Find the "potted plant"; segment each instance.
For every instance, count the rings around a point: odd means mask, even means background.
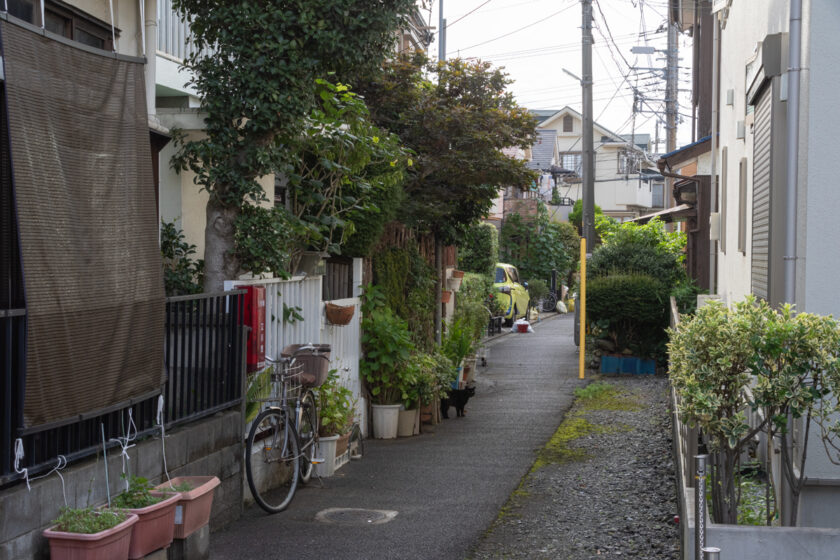
[[[402,388],[403,410],[400,410],[399,416],[398,436],[405,437],[420,434],[420,415],[422,406],[429,405],[439,396],[442,387],[450,387],[453,369],[450,362],[445,357],[446,363],[445,372],[447,377],[442,383],[438,377],[440,355],[418,352],[412,357],[410,365],[406,369],[406,374],[401,378]]]
[[[460,384],[463,380],[462,370],[461,369],[464,358],[472,352],[474,343],[473,334],[467,321],[463,318],[457,318],[448,325],[446,334],[443,340],[441,349],[443,354],[452,362],[459,374],[457,379],[450,384],[452,389],[461,389]]]
[[[453,270],[451,275],[448,279],[447,283],[449,288],[453,291],[458,292],[464,277],[464,271],[458,270]]]
[[[127,511],[138,516],[138,521],[133,525],[128,558],[133,559],[139,559],[156,550],[169,547],[174,537],[174,526],[176,506],[180,496],[177,492],[156,491],[146,478],[139,477],[131,477],[127,489],[114,498],[111,502],[110,508]]]
[[[320,387],[318,392],[320,421],[319,432],[319,451],[325,462],[317,465],[319,476],[323,477],[332,476],[337,466],[337,458],[341,457],[346,451],[357,403],[351,390],[341,384],[337,371],[333,369],[329,373],[326,382]]]
[[[155,490],[175,491],[180,493],[175,509],[174,530],[174,538],[184,539],[209,522],[215,489],[221,483],[217,476],[179,476],[157,486]]]
[[[104,560],[118,560],[128,558],[132,529],[138,520],[137,515],[117,510],[95,510],[91,508],[76,509],[64,507],[52,526],[43,532],[50,545],[50,558],[54,560],[77,560],[81,559]]]
[[[365,293],[362,319],[364,358],[360,363],[360,369],[371,395],[374,437],[382,439],[395,438],[397,434],[398,416],[402,394],[400,378],[413,349],[407,323],[395,315],[393,311],[385,304],[383,294],[371,286]]]

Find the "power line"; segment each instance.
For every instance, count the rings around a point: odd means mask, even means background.
[[[448,23],[446,27],[447,29],[453,25],[459,22],[468,16],[472,14],[478,10],[482,7],[491,2],[493,0],[487,0],[472,10],[468,12],[462,16],[451,23]]]
[[[469,46],[458,50],[467,50],[490,43],[509,36],[531,27],[540,23],[542,23],[555,16],[575,6],[577,1],[575,0],[575,3],[571,4],[566,7],[543,18],[515,30],[489,40]],[[459,51],[455,51],[447,54],[457,54]]]

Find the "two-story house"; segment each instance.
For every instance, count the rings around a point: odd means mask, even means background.
[[[595,204],[601,207],[604,213],[619,220],[631,219],[663,206],[663,183],[660,176],[649,172],[655,168],[648,155],[650,135],[623,136],[615,133],[598,123],[594,123],[595,185]],[[533,147],[529,166],[542,174],[538,192],[540,196],[549,200],[555,189],[561,199],[573,202],[582,197],[581,171],[583,154],[582,139],[582,114],[567,106],[557,111],[546,110],[532,112],[539,119],[537,143]]]

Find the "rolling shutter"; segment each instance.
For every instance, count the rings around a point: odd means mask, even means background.
[[[769,256],[771,197],[771,110],[772,88],[766,88],[756,103],[754,118],[752,225],[751,276],[751,292],[762,299],[769,299]]]

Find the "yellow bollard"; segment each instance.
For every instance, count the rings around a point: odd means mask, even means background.
[[[584,380],[585,356],[585,351],[586,317],[585,313],[586,307],[586,238],[581,238],[580,253],[580,292],[579,296],[580,306],[580,323],[579,327],[580,331],[579,362],[579,378]]]

